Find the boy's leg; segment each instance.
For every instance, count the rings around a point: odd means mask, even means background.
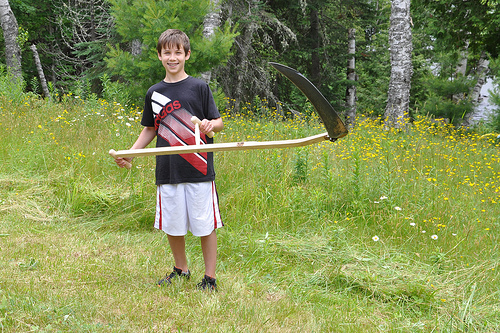
[[[168,274],[163,278],[158,281],[157,286],[163,286],[171,284],[173,279],[179,277],[183,277],[186,279],[190,279],[190,272],[188,269],[187,260],[185,250],[185,241],[184,236],[172,236],[167,234],[171,250],[174,257],[175,264],[172,273]]]
[[[188,272],[188,266],[186,254],[185,249],[185,240],[184,236],[175,236],[167,235],[169,243],[174,259],[176,267],[182,269],[183,272]]]
[[[209,235],[201,237],[201,245],[204,259],[205,267],[205,275],[210,277],[215,278],[216,265],[217,253],[217,236],[215,230]]]

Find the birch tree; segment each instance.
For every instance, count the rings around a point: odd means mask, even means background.
[[[468,58],[469,52],[468,53],[469,42],[465,40],[465,44],[459,54],[459,60],[456,69],[455,75],[455,79],[458,79],[466,77],[467,71]],[[454,94],[452,97],[453,101],[458,103],[461,100],[465,98],[464,94]]]
[[[346,96],[346,122],[349,128],[353,128],[355,124],[356,110],[356,85],[354,84],[357,76],[355,70],[355,55],[356,47],[355,34],[356,30],[353,28],[349,29],[349,34],[348,53],[350,57],[348,61],[347,80],[353,83],[347,87]]]
[[[21,57],[21,50],[18,41],[18,26],[17,21],[12,11],[8,0],[0,0],[0,21],[3,32],[5,43],[6,64],[12,75],[18,80],[22,80]]]
[[[32,44],[30,48],[33,54],[34,59],[41,85],[44,96],[49,99],[51,98],[47,83],[42,66],[38,52],[35,44]]]
[[[385,111],[385,123],[388,128],[400,128],[404,127],[408,120],[411,80],[413,72],[411,55],[412,53],[412,41],[410,9],[410,0],[391,0],[391,12],[389,33],[391,72],[388,93],[388,99]]]
[[[489,61],[487,53],[484,50],[481,54],[476,70],[477,81],[475,85],[470,93],[470,98],[475,108],[479,103],[480,94],[482,87],[486,81],[486,76],[488,72],[489,68]],[[475,109],[471,112],[466,114],[462,125],[466,127],[471,126],[473,122],[473,118],[477,110]]]

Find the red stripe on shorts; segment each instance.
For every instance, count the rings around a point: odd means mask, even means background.
[[[162,230],[162,212],[161,191],[159,186],[158,189],[158,193],[159,199],[158,197],[159,205],[159,220],[158,218],[159,224],[159,230]]]
[[[217,197],[217,193],[215,187],[215,182],[212,182],[212,202],[213,206],[214,222],[214,229],[217,229],[218,225],[217,216],[216,203],[217,205],[215,198]]]

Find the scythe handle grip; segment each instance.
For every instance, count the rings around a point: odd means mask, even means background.
[[[194,115],[191,119],[191,121],[194,125],[195,124],[201,125],[201,120],[195,116]],[[213,137],[215,133],[212,131],[211,131],[205,135],[209,136],[207,137],[213,138]]]

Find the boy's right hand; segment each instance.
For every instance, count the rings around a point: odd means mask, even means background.
[[[115,163],[121,168],[125,168],[129,169],[131,168],[131,164],[132,158],[125,158],[117,157],[119,158],[115,158]]]
[[[141,133],[131,149],[141,149],[146,147],[156,136],[156,131],[154,127],[144,127]],[[111,149],[109,153],[115,160],[116,163],[119,167],[124,168],[131,169],[132,165],[131,162],[134,157],[124,157],[126,158],[117,157],[115,150]]]

